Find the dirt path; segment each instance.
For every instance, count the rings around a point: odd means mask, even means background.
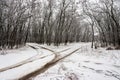
[[[62,57],[59,55],[60,56],[56,55],[56,56],[52,61],[48,63],[44,66],[38,70],[36,70],[36,71],[29,74],[19,79],[20,80],[30,80],[39,74],[43,73],[44,72],[50,68],[51,67],[57,64],[60,60],[64,59],[69,56],[71,55],[80,49],[81,48],[78,48],[74,50],[66,55]],[[64,52],[70,49],[67,49],[59,52]]]

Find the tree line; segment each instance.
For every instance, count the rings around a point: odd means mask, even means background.
[[[4,48],[10,48],[19,47],[23,45],[25,45],[26,42],[35,42],[43,44],[45,43],[49,45],[52,43],[57,46],[61,43],[67,44],[69,42],[76,42],[80,41],[80,37],[81,29],[78,17],[78,13],[76,10],[76,5],[74,1],[72,0],[62,0],[57,2],[54,0],[39,1],[35,0],[0,0],[0,46]]]
[[[84,0],[82,2],[84,15],[85,15],[90,18],[88,19],[91,21],[88,21],[91,27],[92,31],[92,42],[96,41],[95,40],[94,37],[95,39],[94,32],[96,27],[99,33],[99,41],[102,45],[103,46],[113,45],[114,46],[120,46],[120,5],[119,0],[99,0],[95,2],[94,3],[89,1],[90,0]]]
[[[107,46],[107,45],[111,44],[116,45],[120,45],[120,6],[115,4],[115,0],[101,0],[97,3],[92,3],[88,0],[0,0],[0,44],[1,48],[17,48],[21,46],[25,45],[26,42],[34,42],[42,44],[47,43],[45,44],[51,45],[52,43],[57,46],[58,46],[62,43],[67,44],[67,43],[76,42],[80,42],[80,41],[84,42],[88,42],[92,41],[94,44],[95,40],[95,36],[96,30],[98,30],[99,42],[102,44]]]

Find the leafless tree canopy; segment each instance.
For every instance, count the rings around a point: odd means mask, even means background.
[[[34,42],[42,44],[47,43],[45,44],[51,45],[51,43],[54,43],[54,45],[58,46],[62,43],[67,44],[67,43],[83,41],[81,42],[92,42],[92,46],[93,48],[94,42],[99,42],[100,44],[104,46],[111,45],[117,46],[115,45],[120,45],[120,7],[117,1],[118,0],[98,0],[94,1],[90,0],[0,0],[0,44],[1,48],[10,48],[19,47],[25,45],[26,42]]]

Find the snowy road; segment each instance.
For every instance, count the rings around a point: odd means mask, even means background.
[[[70,55],[76,51],[78,50],[78,48],[74,49],[67,48],[59,51],[55,51],[51,49],[41,46],[37,44],[28,44],[28,46],[35,50],[36,50],[37,53],[34,55],[30,57],[23,60],[18,61],[13,63],[13,64],[5,66],[6,67],[1,67],[0,70],[0,80],[18,80],[16,79],[22,80],[29,79],[27,78],[32,77],[36,75],[41,73],[41,69],[45,69],[43,70],[45,71],[51,66],[56,63],[60,60],[61,60],[66,57]],[[49,67],[45,67],[47,66],[49,65]],[[14,58],[13,60],[15,60]],[[64,55],[61,55],[62,54]]]
[[[43,45],[39,45],[34,43],[30,43],[26,45],[30,46],[25,49],[21,49],[17,52],[21,52],[20,50],[22,50],[22,53],[24,54],[13,54],[3,55],[5,56],[0,55],[1,58],[0,59],[4,61],[3,63],[1,60],[0,65],[0,80],[43,80],[120,80],[120,50],[117,50],[107,51],[103,48],[93,49],[90,48],[90,43],[77,43],[66,45],[62,45],[58,47],[52,46]],[[7,59],[6,61],[6,55],[10,62],[13,61],[12,63],[8,63]],[[13,58],[15,55],[15,59]]]
[[[56,56],[52,61],[47,63],[46,65],[39,69],[19,79],[22,80],[26,80],[30,79],[30,80],[37,76],[38,75],[45,72],[46,71],[53,66],[57,64],[60,60],[64,59],[69,56],[71,55],[80,49],[80,48],[77,47],[77,48],[70,49],[70,48],[65,49],[58,52],[53,51],[55,52],[54,53]],[[48,48],[44,48],[47,49],[48,49]],[[49,49],[49,50],[50,50],[51,49]]]
[[[72,45],[77,47],[77,46],[81,47],[78,51],[64,59],[63,59],[53,66],[43,73],[38,75],[30,80],[120,80],[120,50],[114,50],[108,51],[104,49],[106,48],[91,49],[90,47],[90,43],[81,43],[79,44],[72,44]],[[55,48],[56,50],[60,49],[60,47],[58,48],[59,49]]]
[[[4,66],[0,68],[0,80],[16,80],[35,71],[38,69],[39,69],[49,62],[53,60],[55,56],[51,51],[47,49],[48,50],[39,47],[37,46],[32,45],[31,47],[35,49],[34,51],[38,52],[37,53],[33,52],[32,50],[33,54],[35,53],[35,55],[30,56],[29,55],[30,53],[30,52],[26,54],[26,53],[25,52],[27,51],[24,51],[24,55],[25,53],[27,57],[28,56],[30,57],[28,57],[24,59],[22,59],[24,57],[20,57],[21,59],[16,60],[18,59],[16,58],[20,58],[19,57],[18,55],[15,59],[13,58],[12,57],[12,55],[8,58],[9,62],[11,59],[9,58],[12,58],[13,61],[14,61],[12,64],[8,65],[2,64],[4,63],[9,64],[7,60],[6,62],[6,58],[3,59],[4,61],[0,63],[0,64]],[[6,55],[2,56],[4,57],[8,56]],[[17,56],[17,53],[16,54]]]

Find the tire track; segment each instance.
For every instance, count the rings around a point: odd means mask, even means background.
[[[12,65],[14,65],[8,66],[0,69],[0,72],[6,71],[10,69],[12,69],[21,66],[27,63],[29,63],[39,59],[45,58],[45,57],[50,56],[50,55],[42,56],[39,54],[39,50],[38,50],[39,48],[37,48],[35,46],[27,45],[33,49],[37,51],[37,54],[35,56],[33,56],[25,60],[21,61],[21,62]],[[55,52],[49,49],[47,49],[43,47],[40,47],[44,49],[51,51],[51,52]],[[51,55],[52,55],[52,54]]]
[[[56,56],[52,61],[46,64],[46,65],[39,69],[34,72],[31,73],[25,76],[24,76],[18,80],[30,80],[39,74],[43,73],[44,72],[50,68],[51,67],[58,63],[61,59],[62,60],[71,55],[80,49],[81,48],[78,48],[74,50],[68,54],[62,57],[61,57],[57,55]],[[66,50],[65,49],[65,51],[66,51]],[[56,53],[55,52],[55,54],[56,54]]]
[[[0,69],[0,72],[3,72],[8,70],[11,69],[21,66],[25,64],[30,63],[36,60],[45,58],[46,57],[53,55],[53,54],[49,55],[42,56],[40,55],[38,50],[39,48],[36,48],[34,44],[34,46],[28,45],[30,47],[37,51],[37,54],[36,55],[29,58],[25,60],[18,63],[14,64],[10,66],[5,67]],[[44,47],[38,46],[41,48],[47,50],[51,51],[52,53],[58,53],[60,52],[55,52],[52,50]],[[68,50],[67,48],[66,50],[59,51],[62,52]],[[55,54],[54,55],[57,55],[55,57],[58,55]]]
[[[29,58],[18,63],[14,64],[10,66],[5,67],[0,69],[0,72],[6,71],[7,70],[12,69],[16,67],[20,66],[27,63],[27,62],[31,62],[32,61],[31,58],[33,58],[39,55],[38,51],[37,50],[34,46],[30,46],[31,48],[37,51],[37,54],[36,55]]]
[[[66,49],[61,51],[58,53],[66,51],[72,48],[68,48]]]

